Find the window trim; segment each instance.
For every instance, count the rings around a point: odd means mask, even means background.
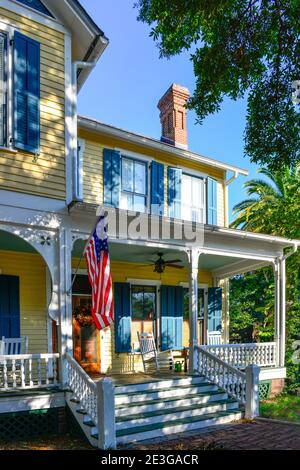
[[[13,98],[14,100],[13,91],[13,40],[15,31],[19,32],[19,28],[10,25],[0,20],[0,32],[6,35],[7,40],[6,43],[7,48],[6,53],[7,64],[6,65],[7,98],[6,115],[6,145],[0,147],[1,150],[6,149],[10,151],[15,151],[13,143]]]
[[[207,222],[207,177],[204,176],[197,172],[189,172],[188,170],[182,169],[182,176],[187,176],[192,178],[196,178],[202,181],[203,181],[203,202],[204,202],[202,210],[203,212],[203,220],[198,223],[206,224]],[[183,207],[182,200],[181,201],[181,212]]]
[[[145,279],[137,279],[127,278],[126,280],[130,285],[130,293],[132,286],[136,286],[155,287],[156,289],[156,318],[155,322],[156,334],[156,338],[154,338],[156,346],[159,351],[161,340],[161,332],[160,328],[161,324],[161,308],[160,310],[161,286],[162,282],[157,280]],[[131,351],[135,354],[141,354],[140,351]]]
[[[208,312],[208,289],[210,286],[206,283],[198,283],[198,290],[202,289],[204,292],[204,320],[203,324],[204,330],[204,339],[203,337],[204,343],[202,344],[207,344],[207,332]],[[189,289],[189,283],[187,282],[180,282],[179,285],[185,289]],[[198,321],[201,319],[198,315]]]
[[[138,156],[134,156],[129,153],[122,151],[124,152],[120,152],[121,162],[121,170],[120,193],[120,203],[121,201],[122,192],[133,196],[135,195],[137,196],[144,197],[145,199],[145,211],[142,213],[149,213],[149,202],[150,190],[149,183],[150,185],[149,170],[149,160],[140,158]],[[145,173],[146,177],[145,186],[146,192],[144,196],[142,193],[138,193],[126,190],[123,190],[122,184],[123,174],[123,159],[125,159],[142,164],[145,166]],[[128,208],[124,210],[132,211],[132,210]],[[138,212],[134,210],[133,210],[133,212]]]
[[[8,50],[9,42],[9,37],[7,32],[0,29],[0,34],[4,39],[4,47],[3,62],[4,78],[3,80],[5,92],[3,92],[4,98],[4,104],[3,108],[5,111],[2,124],[3,126],[3,143],[0,147],[3,148],[7,148],[8,134],[8,103],[9,95],[8,90],[9,86],[8,79],[9,75],[8,74],[8,56],[9,48]]]

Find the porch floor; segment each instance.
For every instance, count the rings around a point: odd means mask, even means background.
[[[163,380],[178,379],[186,377],[190,374],[182,372],[180,373],[175,373],[171,371],[169,372],[159,372],[151,374],[146,374],[141,372],[126,374],[110,374],[112,375],[105,374],[89,373],[90,377],[96,382],[102,378],[109,377],[113,381],[116,386],[121,385],[125,385],[156,382]]]

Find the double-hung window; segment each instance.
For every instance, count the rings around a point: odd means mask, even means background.
[[[152,333],[156,339],[157,335],[156,322],[157,317],[156,314],[156,286],[144,286],[136,285],[131,287],[131,297],[132,319],[132,337],[133,345],[138,342],[137,332],[142,333]]]
[[[7,146],[7,37],[5,33],[0,32],[0,146]]]
[[[121,209],[131,210],[138,212],[146,212],[147,206],[147,164],[146,162],[123,156],[122,157],[121,184],[121,196],[120,205]]]
[[[204,218],[205,210],[205,183],[203,178],[183,173],[182,176],[182,202],[181,213],[182,219],[194,222],[203,223],[205,222]]]

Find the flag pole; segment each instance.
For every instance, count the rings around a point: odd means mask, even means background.
[[[75,280],[77,276],[80,265],[85,254],[86,249],[94,232],[101,217],[103,217],[103,215],[100,215],[97,219],[97,220],[86,242],[82,253],[76,268],[70,287],[66,292],[67,295],[69,296],[72,290]]]

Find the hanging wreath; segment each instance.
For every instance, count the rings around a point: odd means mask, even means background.
[[[94,321],[92,317],[91,308],[90,306],[78,306],[74,308],[73,312],[73,316],[78,324],[78,325],[82,327],[86,326],[90,326],[94,324]]]

